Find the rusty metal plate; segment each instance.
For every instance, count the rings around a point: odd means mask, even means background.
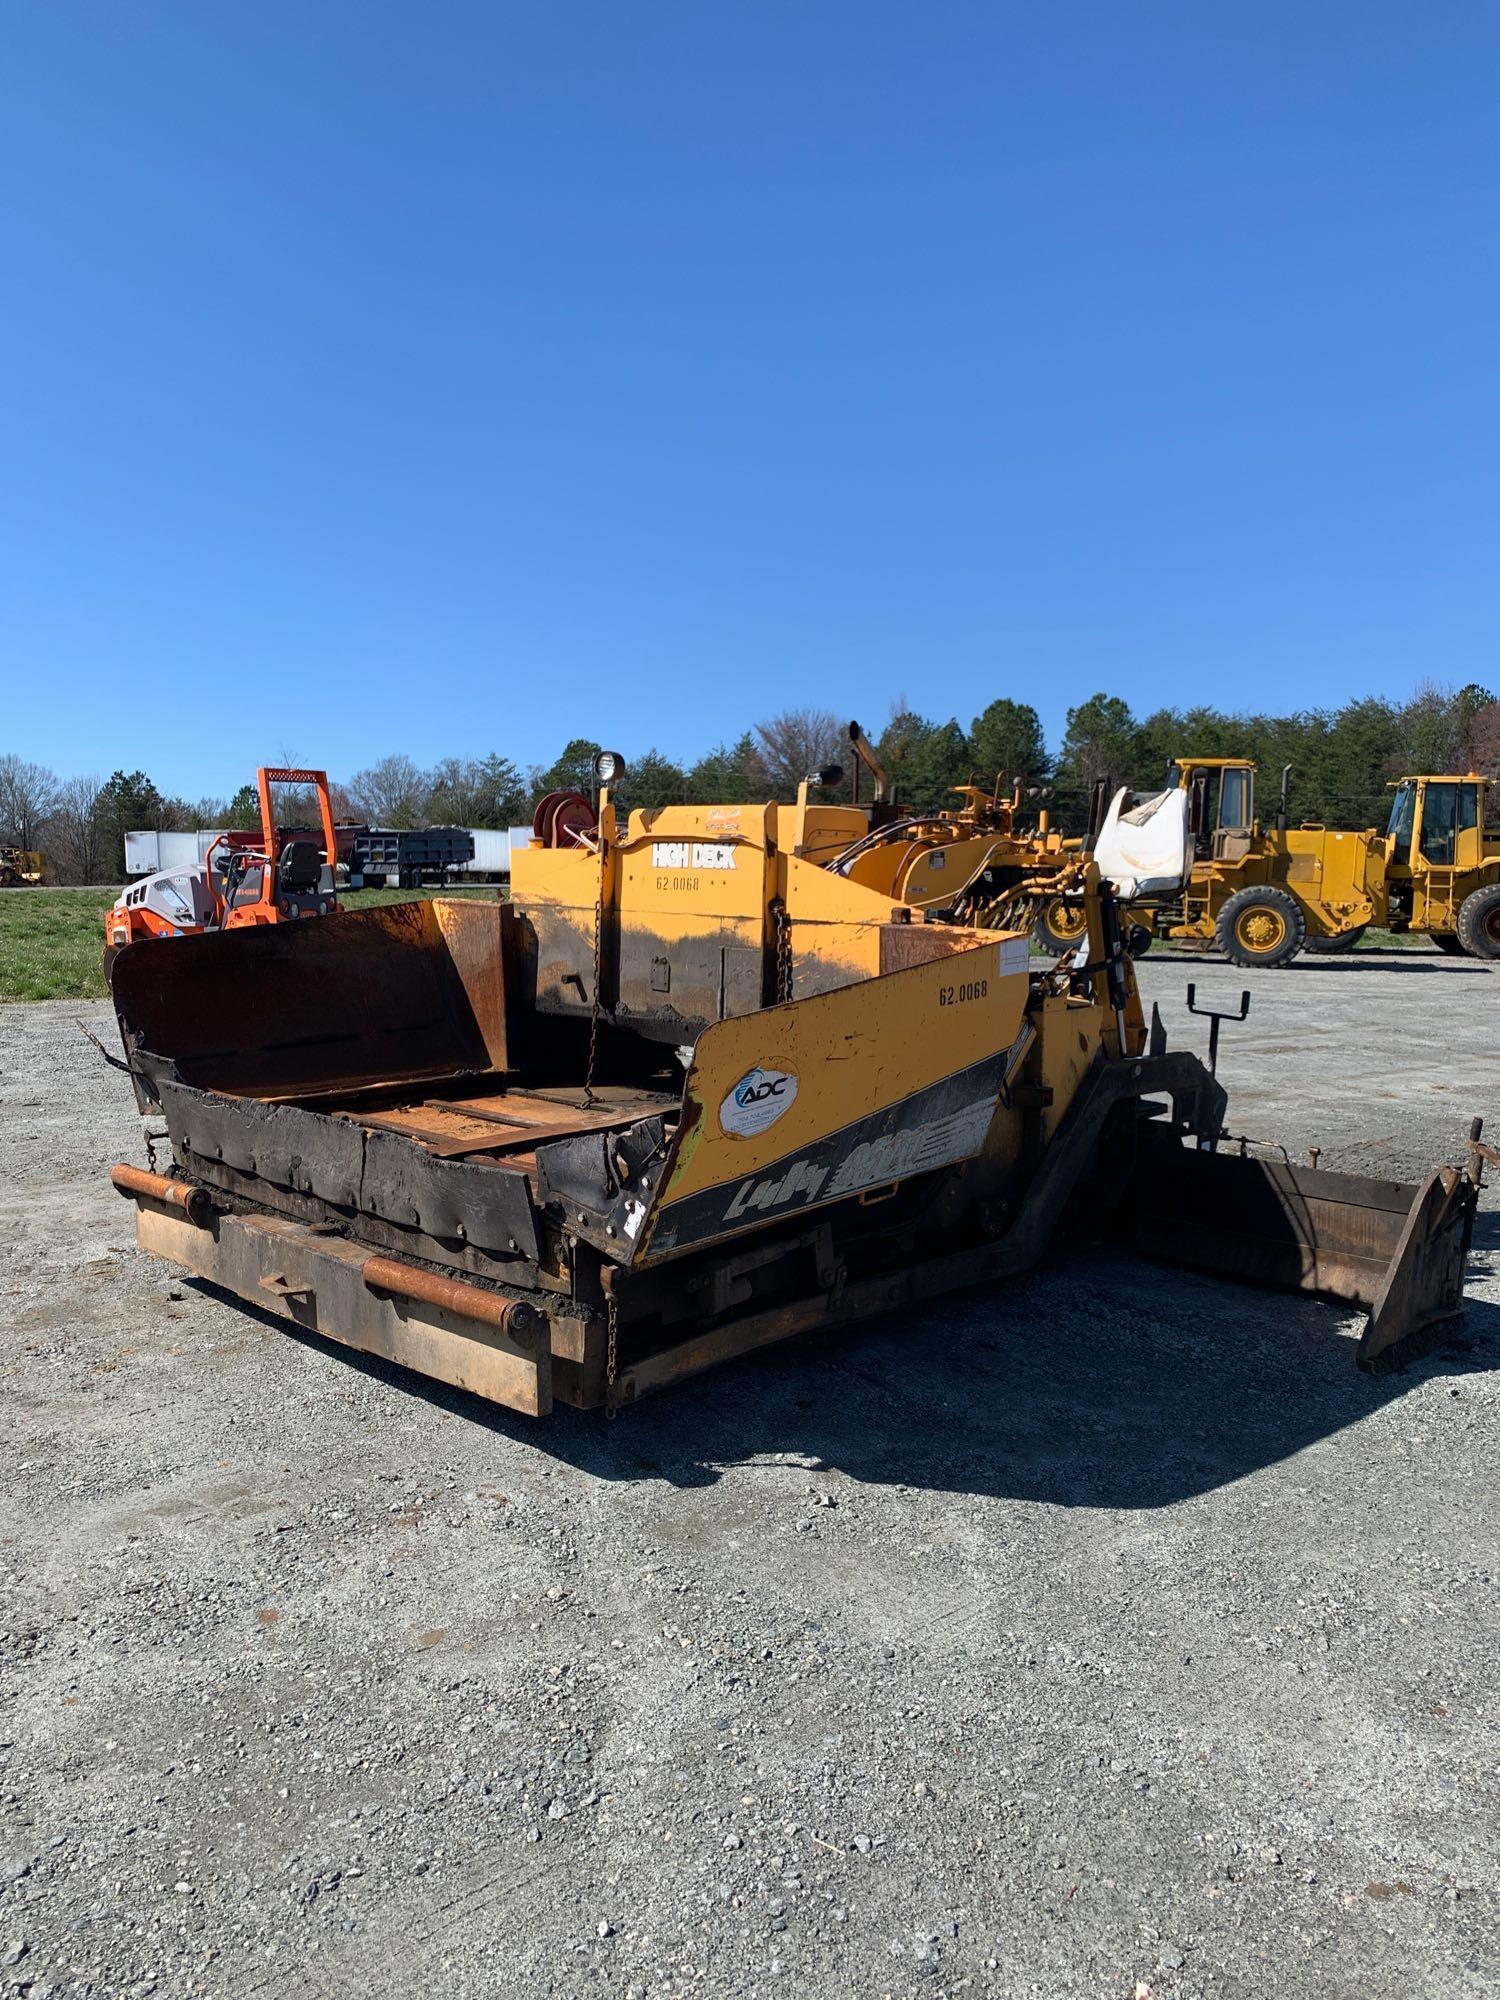
[[[176,1156],[186,1165],[191,1154],[346,1208],[359,1207],[365,1137],[356,1126],[293,1106],[233,1098],[162,1080],[158,1088]]]
[[[402,1135],[375,1131],[366,1135],[360,1207],[398,1224],[418,1227],[431,1236],[466,1241],[499,1255],[520,1255],[535,1262],[539,1254],[529,1182],[522,1173],[498,1163],[440,1158]]]
[[[334,1209],[364,1213],[442,1239],[469,1243],[500,1256],[538,1259],[537,1226],[526,1176],[500,1164],[438,1158],[411,1138],[394,1132],[369,1131],[355,1122],[295,1107],[228,1098],[164,1081],[161,1095],[176,1156],[187,1167],[196,1159],[225,1165],[274,1186],[312,1197]]]
[[[265,1094],[287,1094],[344,1082],[490,1070],[492,1057],[464,987],[474,969],[450,956],[431,903],[423,901],[299,922],[133,944],[120,953],[112,972],[112,993],[127,1048],[154,1075],[166,1066],[189,1084]]]

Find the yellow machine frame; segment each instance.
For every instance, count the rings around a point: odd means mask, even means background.
[[[1149,1255],[1366,1306],[1359,1360],[1377,1366],[1458,1312],[1483,1148],[1410,1188],[1219,1151],[1227,1100],[1210,1069],[1145,1020],[1113,898],[1090,861],[1081,864],[1084,931],[1077,952],[1033,971],[1027,935],[948,925],[817,864],[817,826],[772,806],[671,806],[619,816],[607,788],[591,821],[552,822],[513,861],[510,901],[416,903],[125,948],[111,986],[140,1106],[167,1121],[172,1173],[120,1164],[113,1184],[136,1203],[141,1245],[303,1327],[541,1416],[558,1400],[609,1410],[724,1359],[796,1334],[1004,1278],[1036,1261],[1067,1215],[1109,1220]]]

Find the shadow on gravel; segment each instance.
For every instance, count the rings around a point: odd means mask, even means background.
[[[1372,971],[1412,973],[1441,973],[1446,977],[1469,975],[1490,977],[1490,966],[1477,962],[1465,963],[1443,955],[1429,957],[1422,954],[1393,952],[1389,954],[1329,955],[1302,955],[1281,970],[1291,973],[1311,971],[1322,973]]]
[[[1291,1456],[1372,1415],[1433,1376],[1454,1379],[1500,1366],[1500,1307],[1477,1301],[1447,1341],[1400,1372],[1372,1378],[1356,1370],[1347,1319],[1334,1307],[1258,1293],[1234,1294],[1176,1272],[1123,1275],[1100,1258],[1066,1286],[1032,1282],[1033,1314],[958,1298],[911,1321],[883,1321],[805,1345],[767,1352],[601,1427],[578,1418],[545,1445],[604,1479],[656,1476],[680,1487],[711,1483],[726,1464],[781,1455],[866,1482],[1105,1509],[1153,1509],[1200,1495]]]
[[[663,1481],[678,1489],[712,1485],[725,1467],[757,1458],[840,1472],[854,1480],[1065,1506],[1153,1510],[1205,1493],[1335,1436],[1435,1377],[1452,1381],[1500,1366],[1500,1306],[1474,1300],[1446,1339],[1403,1371],[1371,1378],[1356,1369],[1350,1316],[1320,1301],[1241,1288],[1090,1249],[1052,1262],[995,1294],[957,1293],[924,1310],[783,1343],[622,1411],[616,1420],[559,1407],[548,1420],[527,1419],[365,1355],[340,1353],[345,1364],[493,1433],[497,1447],[521,1441],[604,1481]],[[1500,1213],[1479,1216],[1475,1251],[1500,1249]],[[280,1334],[315,1348],[326,1344],[266,1311],[248,1309]]]
[[[1396,950],[1389,951],[1361,950],[1356,953],[1330,954],[1303,952],[1286,965],[1264,969],[1291,976],[1305,973],[1414,972],[1490,976],[1495,968],[1482,962],[1460,960],[1446,954]],[[1192,951],[1180,948],[1146,959],[1147,966],[1154,964],[1216,967],[1231,975],[1243,971],[1214,950]]]

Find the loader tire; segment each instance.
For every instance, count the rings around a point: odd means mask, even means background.
[[[1457,922],[1457,934],[1461,944],[1468,953],[1478,958],[1500,960],[1500,882],[1482,887],[1472,892],[1460,907]]]
[[[1271,967],[1288,963],[1301,949],[1307,936],[1304,913],[1294,897],[1280,887],[1244,888],[1229,898],[1220,911],[1215,928],[1216,944],[1229,960],[1243,967]]]
[[[1087,925],[1086,913],[1082,900],[1068,902],[1061,897],[1049,897],[1043,903],[1033,929],[1033,938],[1043,951],[1058,955],[1072,950],[1086,933]]]
[[[1467,955],[1464,947],[1456,933],[1429,933],[1430,941],[1443,954],[1453,956]]]
[[[1368,926],[1363,924],[1331,937],[1306,937],[1305,949],[1310,952],[1324,954],[1336,954],[1347,953],[1355,948],[1364,935]]]

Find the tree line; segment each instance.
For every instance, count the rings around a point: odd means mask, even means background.
[[[1028,704],[998,697],[967,724],[925,718],[900,700],[872,741],[902,804],[916,809],[955,804],[953,788],[967,783],[1021,785],[1032,810],[1045,804],[1064,829],[1079,829],[1093,783],[1102,777],[1146,791],[1159,789],[1175,756],[1245,756],[1259,765],[1262,815],[1269,814],[1282,766],[1289,764],[1292,816],[1352,827],[1384,825],[1390,780],[1410,772],[1478,771],[1500,781],[1500,702],[1484,687],[1450,688],[1428,682],[1403,703],[1363,696],[1339,708],[1282,715],[1232,713],[1207,705],[1136,715],[1121,697],[1099,692],[1068,711],[1061,744],[1050,751],[1037,711]],[[87,883],[121,879],[125,831],[258,826],[256,788],[247,783],[231,798],[187,800],[163,793],[141,770],[66,778],[12,754],[0,757],[0,843],[45,851],[50,881]],[[527,822],[543,793],[561,788],[592,792],[596,741],[574,737],[551,765],[522,768],[497,752],[474,758],[450,757],[426,768],[396,753],[331,785],[336,817],[390,828],[446,824],[501,827]],[[802,777],[837,763],[845,774],[824,796],[850,797],[853,759],[844,716],[806,707],[781,713],[684,765],[655,750],[622,745],[628,770],[618,796],[627,807],[793,799]],[[311,799],[291,797],[282,813],[302,819],[313,814]]]

